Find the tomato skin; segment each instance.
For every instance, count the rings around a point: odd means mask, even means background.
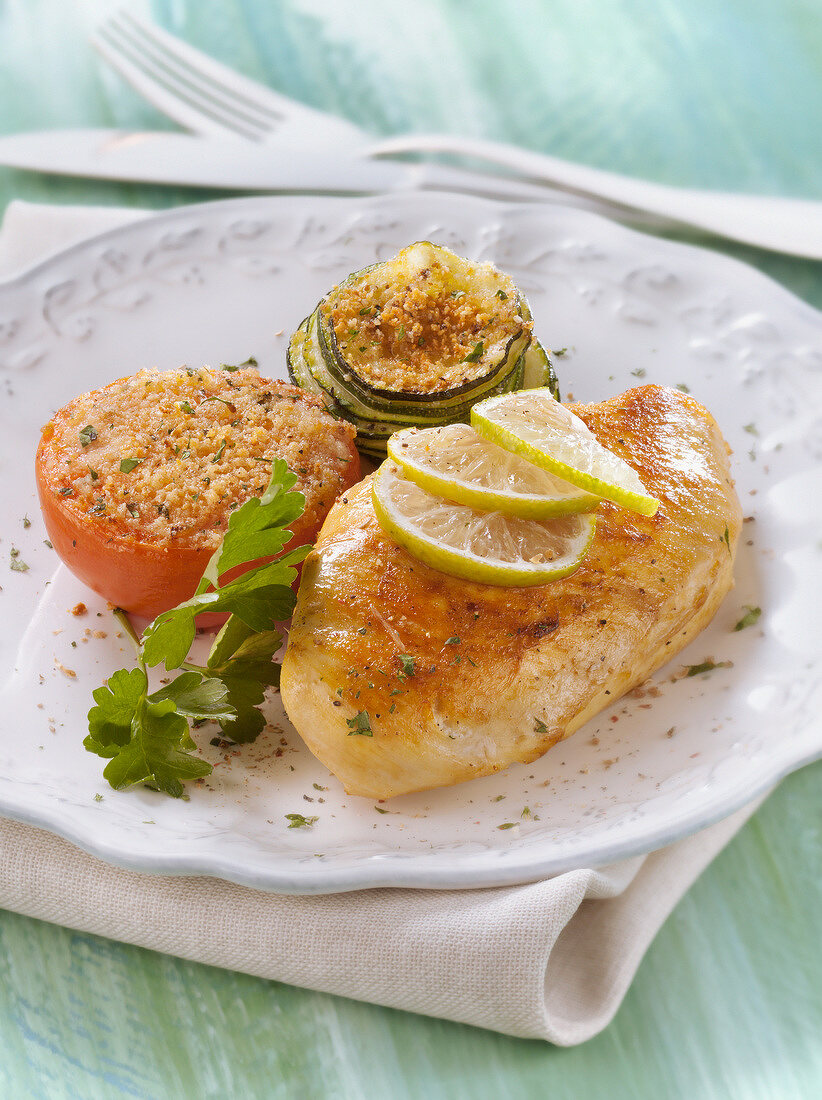
[[[37,484],[42,512],[49,539],[58,555],[71,572],[90,588],[114,605],[136,615],[149,619],[187,599],[193,594],[213,551],[174,546],[163,547],[120,534],[112,526],[71,509],[70,503],[45,482],[41,446],[37,459]]]
[[[243,422],[241,415],[229,424],[224,418],[238,414],[234,402],[241,402],[251,426],[238,462],[259,453],[248,446],[269,448],[280,439],[284,456],[298,470],[297,489],[306,494],[306,511],[290,525],[292,535],[286,549],[313,542],[335,497],[361,478],[353,427],[334,423],[319,399],[289,385],[266,381],[253,370],[236,371],[226,386],[224,372],[205,368],[197,371],[181,370],[166,372],[150,369],[78,397],[56,412],[45,426],[35,458],[36,481],[46,529],[55,551],[75,576],[114,606],[149,620],[191,598],[237,503],[237,485],[193,510],[200,492],[185,493],[187,508],[180,527],[141,525],[140,514],[169,514],[158,500],[149,499],[155,485],[143,486],[142,513],[133,513],[138,523],[125,523],[118,516],[130,487],[116,482],[150,454],[164,472],[157,485],[169,485],[169,464],[177,487],[194,478],[211,485],[212,464],[219,461],[231,430]],[[210,448],[184,466],[172,437],[191,416],[203,439],[214,437]],[[105,450],[114,428],[125,429],[126,454],[141,454],[138,461]],[[198,616],[198,626],[217,625],[227,617],[220,613]],[[215,402],[224,419],[199,412],[204,402]],[[253,562],[228,572],[228,580],[262,562]],[[100,446],[103,466],[92,458]],[[105,491],[93,487],[99,476]],[[218,450],[216,440],[225,433]]]
[[[70,497],[63,497],[49,481],[46,470],[44,436],[36,456],[36,478],[41,508],[48,536],[57,554],[73,574],[90,588],[115,606],[133,614],[150,620],[192,596],[213,552],[213,548],[197,549],[177,545],[161,546],[119,533],[114,526],[73,508]],[[315,540],[317,533],[299,519],[291,525],[293,536],[287,545],[293,548]],[[198,626],[205,627],[220,625],[227,617],[218,613],[198,616]],[[351,470],[352,481],[358,479],[360,467]],[[229,577],[241,572],[241,568],[230,572]]]

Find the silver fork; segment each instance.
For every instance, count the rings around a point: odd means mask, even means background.
[[[108,63],[157,109],[193,133],[207,137],[240,139],[280,146],[291,154],[302,151],[315,153],[328,143],[331,159],[350,157],[362,164],[380,162],[367,151],[374,138],[347,120],[310,108],[243,76],[158,27],[122,9],[100,25],[89,40]],[[408,167],[404,186],[420,189],[450,190],[512,201],[568,201],[567,193],[543,184],[534,184],[497,174],[490,175],[428,162]],[[612,208],[594,200],[578,199],[572,205],[604,214],[613,213]],[[637,214],[631,222],[658,227],[661,219]]]
[[[339,142],[348,141],[361,145],[368,139],[364,132],[348,121],[303,105],[243,76],[172,35],[125,10],[120,10],[100,25],[91,37],[92,46],[146,99],[160,111],[190,131],[207,136],[236,137],[261,142],[276,136],[292,147],[331,140]]]
[[[516,176],[489,176],[436,164],[420,165],[439,187],[476,191],[476,181],[492,184],[497,197],[557,200],[562,192],[575,204],[633,223],[690,226],[729,239],[780,252],[818,259],[822,258],[822,203],[807,200],[690,190],[630,178],[502,144],[448,135],[409,135],[378,142],[353,123],[299,103],[241,75],[157,27],[123,10],[101,25],[91,43],[156,108],[194,133],[282,144],[284,148],[295,149],[329,145],[365,160],[409,152],[439,152],[482,158],[514,172]]]

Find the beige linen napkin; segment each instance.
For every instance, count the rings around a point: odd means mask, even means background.
[[[0,820],[0,908],[197,961],[357,999],[469,1023],[514,1035],[571,1045],[592,1037],[612,1019],[652,938],[681,896],[754,811],[751,805],[717,825],[661,851],[600,870],[582,869],[526,886],[459,891],[379,889],[316,897],[275,896],[211,878],[147,875],[106,865],[53,835],[22,823]],[[8,208],[0,234],[0,278],[73,241],[144,215],[134,211],[37,206],[16,202]]]

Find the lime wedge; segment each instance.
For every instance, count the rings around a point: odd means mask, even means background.
[[[595,510],[599,498],[481,437],[467,424],[451,424],[427,429],[411,428],[396,432],[388,441],[388,457],[401,467],[405,477],[431,493],[479,510],[492,511],[533,519],[541,519]]]
[[[660,501],[648,495],[637,473],[625,461],[602,446],[581,419],[556,400],[548,389],[542,388],[495,396],[473,406],[471,412],[471,424],[481,436],[543,468],[582,489],[644,515],[655,515]]]
[[[392,539],[420,561],[444,573],[479,583],[501,586],[530,586],[544,584],[569,574],[580,566],[596,531],[594,514],[576,514],[544,521],[537,521],[495,512],[483,512],[434,496],[403,476],[399,466],[388,460],[377,470],[372,485],[372,498],[377,518],[381,526]]]

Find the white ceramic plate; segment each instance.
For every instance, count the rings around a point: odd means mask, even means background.
[[[822,317],[755,271],[715,254],[643,236],[589,214],[559,207],[505,207],[454,196],[411,195],[358,199],[259,197],[179,209],[88,240],[0,287],[0,373],[3,407],[0,633],[0,812],[51,829],[105,860],[150,872],[211,874],[267,890],[313,894],[374,886],[475,887],[526,881],[579,866],[599,865],[664,845],[728,814],[791,770],[822,755],[820,568],[822,477]],[[145,366],[237,362],[256,355],[264,374],[283,378],[286,339],[296,324],[339,277],[425,237],[473,257],[491,259],[513,276],[529,298],[545,346],[569,349],[558,361],[565,396],[598,401],[643,381],[686,386],[713,411],[734,451],[735,474],[746,517],[735,588],[708,630],[655,678],[652,692],[623,700],[537,762],[450,789],[398,798],[383,806],[344,795],[338,782],[306,751],[272,699],[269,732],[224,761],[204,728],[197,737],[216,766],[212,778],[183,802],[143,789],[114,793],[101,778],[102,762],[81,748],[92,690],[132,656],[104,604],[67,573],[47,547],[35,495],[32,461],[41,423],[70,397]],[[682,677],[682,669],[710,659],[733,664],[702,676]],[[313,828],[288,829],[287,812],[319,817]],[[762,607],[756,625],[734,631],[747,606]],[[12,546],[30,570],[9,570]],[[81,600],[90,610],[81,618],[68,611]]]

